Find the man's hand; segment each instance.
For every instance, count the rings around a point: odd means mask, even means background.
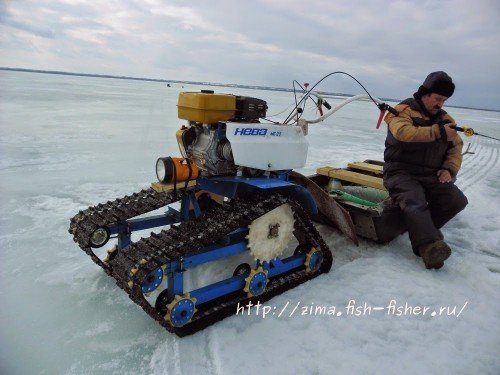
[[[450,141],[451,140],[456,136],[457,132],[454,128],[456,127],[456,123],[447,123],[444,127],[446,133],[447,139],[448,140]]]
[[[452,179],[451,175],[449,171],[445,169],[440,169],[442,170],[438,170],[437,174],[438,178],[441,183],[447,183],[452,181]]]

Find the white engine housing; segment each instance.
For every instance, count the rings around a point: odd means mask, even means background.
[[[285,125],[275,125],[255,123],[227,123],[226,136],[230,143],[235,165],[269,171],[284,170],[303,167],[306,163],[308,144],[302,129],[300,126]]]

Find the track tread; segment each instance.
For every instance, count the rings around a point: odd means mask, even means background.
[[[75,240],[86,253],[109,274],[116,280],[118,286],[123,289],[135,303],[170,332],[183,336],[194,333],[226,317],[235,313],[237,304],[245,304],[251,301],[267,301],[272,297],[330,270],[333,260],[331,252],[307,214],[297,202],[289,198],[276,194],[255,194],[251,197],[243,197],[205,211],[199,218],[171,226],[167,229],[131,244],[117,253],[107,264],[102,263],[92,252],[88,243],[88,237],[97,227],[111,224],[103,219],[118,216],[120,220],[124,220],[134,212],[144,213],[175,201],[171,193],[161,197],[154,193],[142,191],[140,193],[90,208],[76,215],[71,221],[70,232],[74,234]],[[324,260],[321,268],[315,272],[308,273],[302,268],[286,275],[280,275],[271,279],[264,293],[258,297],[248,298],[244,292],[237,292],[197,306],[198,310],[190,323],[182,327],[173,327],[167,322],[162,314],[149,304],[143,295],[141,286],[148,274],[160,266],[173,261],[182,261],[183,257],[210,245],[214,245],[221,242],[223,237],[239,228],[248,226],[252,221],[275,208],[286,203],[290,204],[294,212],[296,231],[301,233],[300,238],[305,238],[310,245],[322,250]],[[141,197],[146,198],[143,202]]]

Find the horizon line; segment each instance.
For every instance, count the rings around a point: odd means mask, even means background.
[[[208,86],[229,87],[234,87],[258,90],[275,91],[294,92],[293,89],[269,86],[249,85],[243,84],[221,83],[194,81],[163,79],[142,77],[118,76],[106,74],[84,73],[67,72],[63,71],[49,70],[36,69],[20,68],[0,67],[0,70],[9,71],[26,72],[44,74],[66,75],[73,76],[89,77],[113,79],[131,80],[155,82],[176,83],[182,83]],[[494,112],[500,112],[500,109],[482,108],[453,105],[448,105],[446,107],[489,111]],[[349,97],[355,96],[351,94],[317,91],[322,94]],[[400,99],[388,98],[379,98],[382,100],[396,102],[400,101]]]

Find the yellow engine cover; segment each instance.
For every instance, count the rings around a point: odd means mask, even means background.
[[[199,92],[180,92],[178,100],[178,118],[203,123],[211,124],[220,121],[228,121],[235,117],[236,109],[236,98],[234,95]]]

